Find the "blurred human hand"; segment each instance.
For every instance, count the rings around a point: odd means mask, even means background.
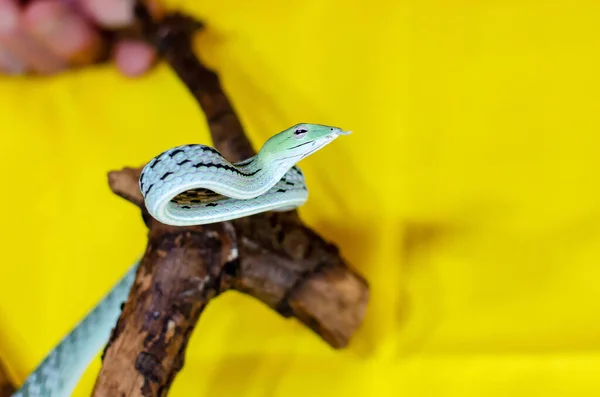
[[[100,29],[113,29],[128,26],[133,20],[133,0],[0,0],[0,74],[22,74],[31,73],[48,75],[60,72],[71,67],[90,64],[98,60],[104,52],[107,44]],[[121,39],[115,45],[111,55],[120,71],[127,76],[139,76],[151,68],[155,58],[155,52],[150,46],[140,41],[129,39]],[[158,12],[158,7],[153,1],[149,7]]]

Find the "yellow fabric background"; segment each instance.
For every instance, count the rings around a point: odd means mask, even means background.
[[[204,60],[218,71],[257,148],[273,133],[301,121],[338,125],[355,131],[302,162],[312,196],[300,212],[308,224],[339,245],[344,256],[368,278],[373,292],[364,324],[346,350],[336,352],[295,321],[285,320],[243,294],[230,293],[209,305],[189,345],[185,367],[173,385],[171,396],[326,396],[359,395],[388,396],[591,396],[600,394],[600,293],[600,192],[599,183],[600,2],[594,1],[317,1],[304,2],[207,0],[169,2],[206,20],[210,29],[199,39],[198,50]],[[145,79],[125,80],[110,66],[87,69],[50,79],[1,79],[0,84],[2,226],[0,233],[0,354],[18,383],[123,274],[145,248],[145,229],[135,207],[110,193],[105,179],[108,170],[142,163],[168,147],[191,142],[210,143],[203,115],[173,74],[163,65]],[[88,396],[100,366],[99,358],[91,365],[74,395]]]

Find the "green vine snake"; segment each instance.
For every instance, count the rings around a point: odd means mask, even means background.
[[[206,224],[231,220],[268,211],[289,211],[303,205],[309,196],[303,173],[295,164],[330,143],[338,137],[350,133],[339,128],[316,124],[297,124],[269,138],[254,157],[235,163],[230,163],[215,149],[209,146],[197,144],[174,147],[153,158],[143,169],[138,182],[149,214],[162,223],[177,226]],[[69,397],[88,366],[107,342],[112,329],[121,314],[121,305],[127,298],[135,277],[138,260],[99,303],[60,342],[44,359],[27,378],[21,387],[11,397]]]

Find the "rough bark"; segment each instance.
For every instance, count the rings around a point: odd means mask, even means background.
[[[165,396],[174,378],[183,365],[186,344],[204,307],[212,298],[229,289],[235,289],[253,296],[286,317],[294,317],[305,324],[334,348],[344,348],[362,321],[369,295],[367,282],[343,261],[336,246],[327,242],[302,223],[295,211],[283,213],[272,212],[212,225],[189,227],[170,227],[160,223],[147,214],[138,185],[141,167],[109,172],[109,184],[114,193],[139,206],[149,230],[149,241],[133,287],[106,349],[102,367],[94,389],[93,396]],[[202,65],[192,52],[191,33],[201,25],[182,15],[169,15],[158,22],[153,21],[142,5],[135,8],[140,30],[148,41],[153,43],[196,99],[206,115],[215,147],[230,161],[242,160],[255,154],[229,101],[221,88],[217,75]]]
[[[104,363],[95,386],[93,396],[127,396],[131,395],[156,396],[165,396],[176,374],[182,367],[185,349],[189,338],[202,311],[211,299],[221,292],[221,278],[228,263],[236,258],[232,255],[235,234],[227,224],[219,224],[186,228],[181,230],[154,222],[150,226],[149,241],[128,300],[124,305],[121,315],[113,331],[103,359]]]
[[[233,221],[239,243],[239,265],[235,277],[231,282],[232,288],[246,293],[258,299],[286,317],[295,317],[309,327],[334,348],[341,348],[346,346],[351,336],[360,324],[364,315],[368,298],[368,286],[365,280],[345,263],[341,257],[336,246],[327,242],[320,236],[303,224],[295,212],[285,213],[270,212]]]

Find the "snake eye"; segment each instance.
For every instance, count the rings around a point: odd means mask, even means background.
[[[308,130],[303,128],[299,128],[294,131],[294,137],[299,138],[303,138],[301,137],[305,136],[308,131]]]

